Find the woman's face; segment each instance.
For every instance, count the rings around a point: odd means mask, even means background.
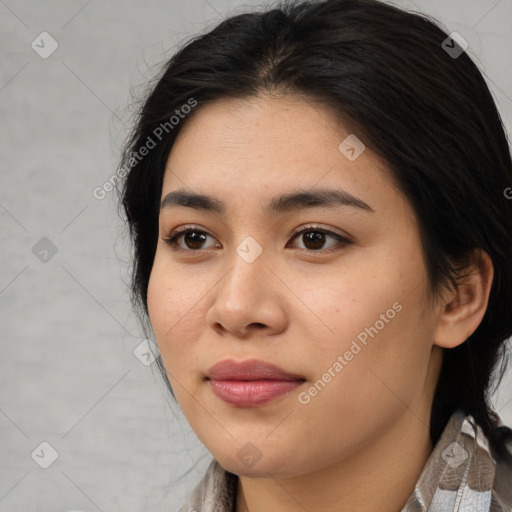
[[[440,362],[441,349],[433,346],[440,308],[424,308],[427,280],[416,221],[410,206],[392,182],[383,163],[370,150],[359,145],[350,132],[339,127],[329,110],[291,96],[219,100],[196,112],[180,132],[168,160],[161,199],[168,198],[159,218],[160,235],[148,289],[149,315],[166,370],[181,409],[200,440],[227,470],[240,475],[287,477],[304,474],[334,464],[371,445],[400,422],[422,422],[426,431]],[[292,376],[292,381],[274,374],[214,375],[209,371],[216,363],[229,359],[233,361],[258,360],[273,364]],[[192,230],[176,239],[174,246],[162,241],[176,230]],[[208,196],[209,201],[184,199],[184,194]],[[182,196],[167,196],[179,190]]]

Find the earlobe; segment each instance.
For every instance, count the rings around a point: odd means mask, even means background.
[[[486,252],[480,249],[474,249],[470,265],[466,270],[466,275],[455,291],[449,293],[441,310],[434,338],[434,344],[444,348],[453,348],[462,344],[471,336],[480,324],[485,314],[487,307],[494,274],[492,260]]]

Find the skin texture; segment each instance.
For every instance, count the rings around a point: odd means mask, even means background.
[[[428,429],[433,395],[442,360],[442,347],[451,348],[463,342],[476,328],[485,314],[493,273],[489,256],[481,251],[464,286],[446,293],[433,307],[427,307],[427,279],[416,220],[411,207],[393,183],[385,164],[368,148],[352,162],[337,147],[352,132],[338,124],[328,109],[296,96],[260,96],[249,99],[224,99],[211,103],[187,120],[169,155],[161,197],[177,189],[211,195],[226,203],[226,211],[221,214],[176,205],[160,211],[160,235],[148,290],[148,306],[150,319],[168,376],[182,411],[201,441],[226,470],[239,475],[237,511],[398,511],[405,504],[432,449]],[[263,405],[251,408],[228,405],[214,395],[205,376],[211,366],[225,359],[262,359],[307,379],[300,387]],[[343,189],[367,203],[374,212],[348,206],[304,208],[282,214],[267,215],[263,207],[273,197],[300,189],[312,191],[322,188]],[[383,327],[347,362],[306,404],[299,400],[349,349],[361,331],[383,323]],[[345,247],[331,234],[318,244],[292,232],[309,223],[349,239]],[[202,242],[182,236],[177,251],[163,241],[175,229],[189,224],[208,235]],[[250,264],[235,250],[248,235],[255,239],[263,252]],[[250,467],[236,454],[247,442],[260,459]],[[386,311],[401,306],[391,320]]]

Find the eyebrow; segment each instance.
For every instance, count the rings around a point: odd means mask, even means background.
[[[317,189],[315,190],[297,190],[271,199],[264,208],[266,213],[270,215],[282,214],[307,208],[320,207],[347,206],[364,210],[371,212],[375,212],[367,203],[347,192],[342,190],[332,189]],[[161,202],[161,211],[174,206],[187,207],[222,214],[226,212],[226,204],[217,198],[207,195],[190,192],[184,189],[178,189],[167,194]]]

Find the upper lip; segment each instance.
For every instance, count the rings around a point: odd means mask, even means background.
[[[302,376],[284,370],[270,363],[260,360],[254,359],[250,359],[242,361],[238,361],[231,359],[227,359],[219,362],[212,366],[208,372],[207,378],[215,380],[280,380],[284,381],[305,380]]]

